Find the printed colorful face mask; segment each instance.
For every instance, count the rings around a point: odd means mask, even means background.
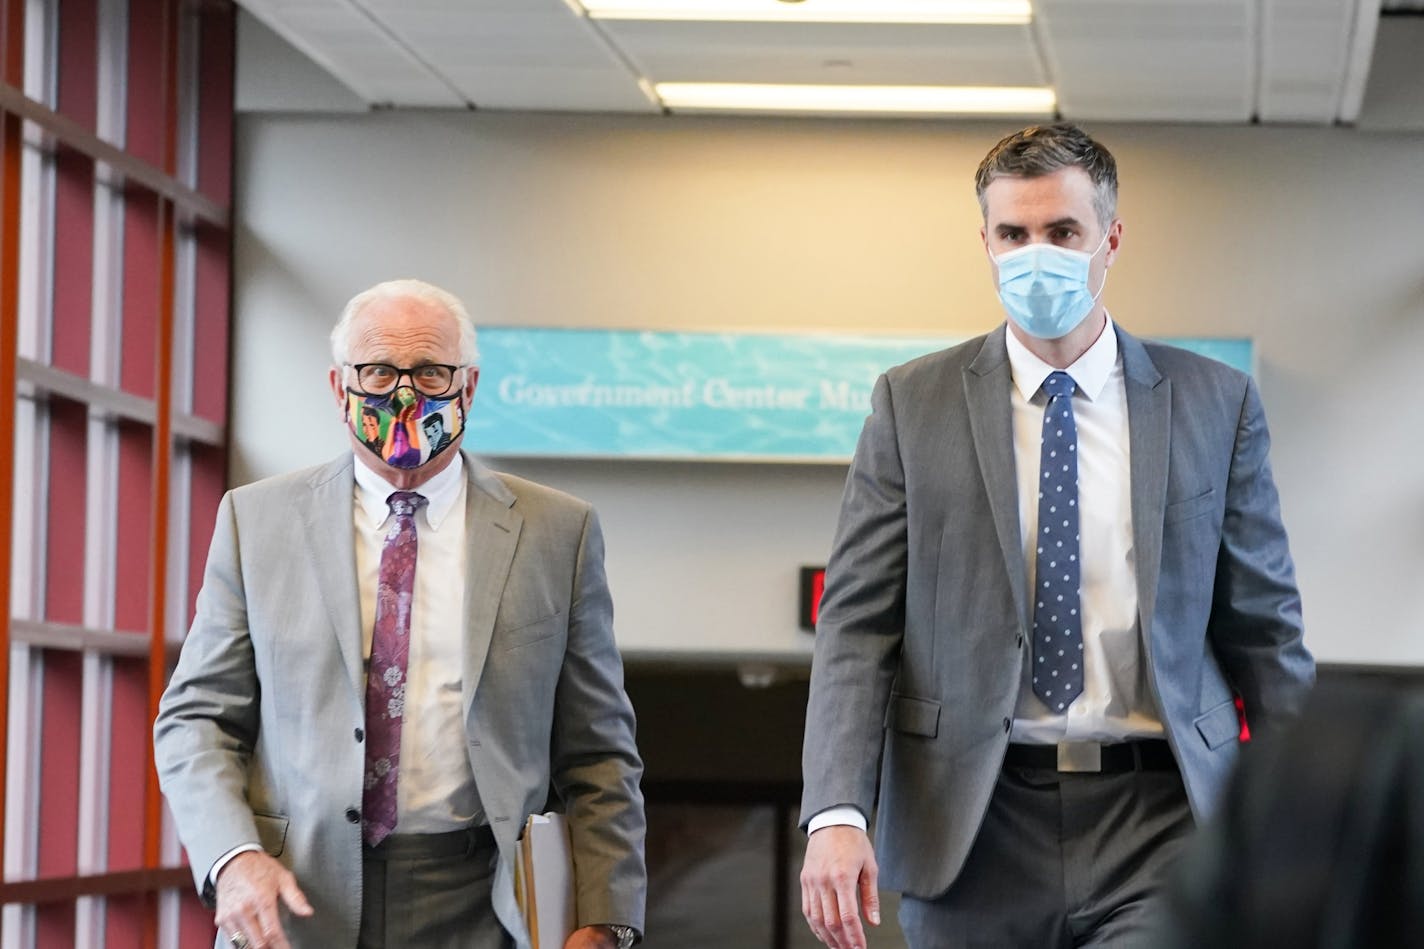
[[[426,464],[451,445],[457,444],[463,431],[464,413],[457,390],[449,397],[433,398],[420,394],[410,386],[401,386],[384,395],[371,395],[347,388],[347,423],[360,442],[385,462],[395,468],[414,469]]]
[[[1032,243],[993,258],[998,268],[999,296],[1009,316],[1029,335],[1042,339],[1057,339],[1067,335],[1091,312],[1106,283],[1094,293],[1087,288],[1091,262],[1106,241],[1107,233],[1092,254],[1045,243]]]

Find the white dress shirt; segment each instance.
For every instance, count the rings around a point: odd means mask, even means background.
[[[1031,646],[1024,650],[1023,678],[1010,736],[1012,742],[1054,744],[1060,741],[1116,742],[1131,738],[1162,737],[1163,727],[1147,682],[1139,628],[1130,485],[1129,425],[1123,369],[1111,318],[1094,344],[1066,370],[1076,384],[1073,407],[1078,439],[1082,634],[1084,649],[1084,690],[1063,715],[1051,712],[1031,690]],[[1020,525],[1029,591],[1035,588],[1039,466],[1045,396],[1039,389],[1053,368],[1034,355],[1006,328],[1006,341],[1013,382],[1011,397]]]
[[[1021,685],[1010,735],[1011,743],[1052,744],[1063,741],[1116,742],[1131,738],[1160,737],[1164,730],[1148,685],[1139,631],[1130,488],[1129,426],[1124,375],[1112,322],[1109,317],[1098,340],[1066,370],[1077,386],[1072,400],[1078,439],[1082,632],[1084,644],[1084,690],[1063,715],[1051,712],[1034,694],[1031,685],[1032,646],[1025,647]],[[1004,326],[1012,380],[1010,392],[1020,528],[1029,591],[1034,590],[1042,423],[1046,397],[1039,389],[1053,368],[1034,355]],[[866,828],[866,818],[857,807],[842,805],[817,813],[808,824],[808,832],[840,823]]]
[[[481,817],[466,741],[462,691],[465,572],[465,480],[462,459],[457,453],[454,462],[417,490],[428,501],[416,514],[417,555],[397,793],[397,833],[437,833],[460,829]],[[395,521],[386,500],[396,489],[358,460],[355,465],[354,511],[356,568],[360,595],[363,655],[369,662],[380,560],[385,538]]]

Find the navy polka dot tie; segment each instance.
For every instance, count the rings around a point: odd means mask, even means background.
[[[1034,693],[1054,712],[1063,712],[1083,691],[1083,647],[1081,630],[1077,438],[1071,398],[1076,386],[1068,374],[1060,371],[1050,374],[1041,387],[1048,396],[1043,419],[1040,473],[1033,642],[1034,646],[1032,682]]]

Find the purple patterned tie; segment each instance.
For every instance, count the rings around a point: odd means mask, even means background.
[[[414,588],[417,547],[415,513],[427,500],[415,492],[394,492],[386,499],[396,519],[385,539],[379,569],[375,615],[366,688],[365,783],[363,797],[363,835],[369,845],[376,846],[394,830],[397,819],[397,787],[409,644],[410,620]]]

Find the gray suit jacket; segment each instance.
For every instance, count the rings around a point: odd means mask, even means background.
[[[877,816],[877,855],[884,887],[929,899],[944,893],[956,878],[980,826],[1005,752],[1031,629],[1019,525],[1010,400],[1010,367],[1002,329],[893,369],[880,378],[848,478],[819,618],[805,739],[802,823],[826,807],[848,803]],[[1237,756],[1238,722],[1232,696],[1241,694],[1254,735],[1265,735],[1298,709],[1313,680],[1314,663],[1303,645],[1299,600],[1268,458],[1268,432],[1255,386],[1245,374],[1173,347],[1145,344],[1118,330],[1128,409],[1135,569],[1148,678],[1196,815],[1210,811]]]
[[[349,453],[330,464],[253,483],[229,492],[221,503],[196,615],[154,725],[157,768],[200,892],[212,898],[205,878],[215,860],[237,845],[254,840],[291,868],[315,910],[310,920],[283,917],[294,947],[355,946],[361,906],[361,827],[346,812],[361,807],[365,750],[354,735],[364,722],[364,668],[354,551],[352,458]],[[622,687],[622,667],[612,633],[612,606],[604,575],[602,534],[587,503],[523,480],[492,472],[467,455],[465,608],[463,681],[468,747],[476,786],[499,848],[493,910],[522,947],[528,940],[513,899],[512,870],[517,838],[527,815],[544,809],[551,782],[567,809],[575,857],[579,924],[614,922],[642,928],[646,885],[643,851],[645,827],[632,709]]]

